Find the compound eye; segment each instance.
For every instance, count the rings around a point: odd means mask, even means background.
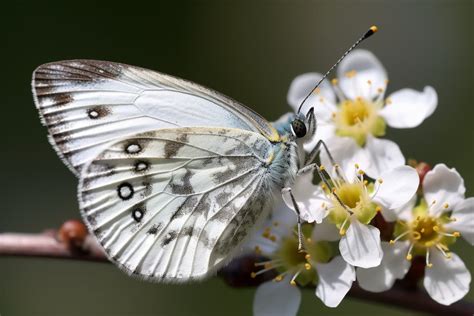
[[[307,129],[305,124],[302,120],[298,119],[296,119],[292,121],[291,125],[293,132],[296,137],[301,138],[305,136],[307,132]]]

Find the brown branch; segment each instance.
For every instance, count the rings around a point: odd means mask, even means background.
[[[0,233],[0,256],[11,256],[36,257],[104,262],[108,261],[102,249],[90,235],[86,236],[80,248],[72,246],[58,240],[56,231],[50,231],[40,234]],[[399,285],[386,292],[378,293],[373,293],[365,291],[355,284],[350,291],[348,295],[354,298],[379,304],[390,305],[415,311],[419,311],[436,315],[474,315],[474,304],[466,301],[460,301],[449,306],[440,305],[434,301],[425,293],[419,290],[408,290]],[[256,258],[248,257],[244,257],[238,259],[220,272],[219,275],[228,283],[232,286],[254,286],[265,280],[264,278],[255,280],[249,278],[250,273],[245,268],[252,269]]]

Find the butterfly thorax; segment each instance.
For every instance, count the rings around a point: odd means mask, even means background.
[[[294,183],[298,168],[298,145],[291,137],[283,136],[281,142],[275,144],[272,160],[268,167],[269,182],[272,189],[279,192],[282,188],[290,186]]]

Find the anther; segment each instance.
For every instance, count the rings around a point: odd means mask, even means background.
[[[355,166],[356,169],[359,169],[359,164],[356,163]]]
[[[311,258],[310,254],[306,254],[305,257],[306,260],[309,260]]]
[[[331,82],[333,85],[337,85],[338,84],[338,80],[339,79],[335,78],[331,80]]]
[[[251,272],[250,275],[250,277],[254,279],[255,277],[256,279],[257,274],[255,272]]]
[[[383,209],[379,206],[378,206],[375,208],[376,212],[381,212],[382,210]]]
[[[324,171],[325,169],[325,168],[322,164],[319,168],[320,171]]]
[[[449,207],[449,204],[447,203],[446,203],[442,206],[446,209],[450,208]]]
[[[371,80],[367,80],[367,82],[370,86],[372,83],[372,81]]]
[[[381,184],[383,183],[383,179],[379,178],[377,181]]]
[[[309,263],[305,263],[304,266],[306,270],[310,270],[311,269],[311,265]]]
[[[460,236],[460,232],[455,231],[454,233],[453,231],[453,237],[459,238]]]
[[[413,257],[412,254],[408,254],[406,257],[406,260],[411,261]]]
[[[281,275],[277,275],[274,279],[277,283],[278,282],[282,281],[283,277],[283,275],[279,274]]]

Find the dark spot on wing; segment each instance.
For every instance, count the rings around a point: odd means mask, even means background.
[[[194,190],[190,182],[190,179],[194,174],[191,170],[187,169],[184,175],[180,178],[175,175],[172,178],[169,184],[172,193],[175,194],[184,195],[188,195],[194,193]]]
[[[175,157],[179,149],[186,145],[186,143],[188,140],[187,134],[183,133],[177,137],[176,141],[170,140],[167,141],[164,148],[165,154],[165,158],[170,158]]]
[[[142,172],[146,172],[150,167],[150,165],[148,161],[144,160],[139,160],[135,162],[134,167],[135,172],[139,173]]]
[[[194,227],[192,226],[187,226],[189,227],[184,227],[182,231],[181,235],[187,236],[191,236],[193,235]]]
[[[132,185],[130,183],[126,182],[124,182],[119,185],[117,189],[118,196],[123,200],[128,200],[132,198],[134,194],[134,190]]]
[[[150,227],[150,229],[146,232],[149,234],[156,235],[159,231],[161,229],[162,225],[160,222],[159,224],[155,224]]]
[[[145,206],[143,205],[138,205],[132,209],[132,218],[137,222],[141,222],[141,221],[143,218],[146,211]]]
[[[53,94],[51,97],[56,106],[63,106],[68,104],[72,102],[74,99],[70,93],[55,93],[57,94]]]
[[[105,106],[95,106],[95,107],[88,109],[87,112],[88,117],[93,120],[102,118],[110,114],[111,112],[110,108],[109,108]]]
[[[196,196],[189,196],[191,197],[187,197],[177,210],[173,214],[170,219],[170,222],[181,217],[190,213],[191,213],[195,206],[199,198]]]
[[[175,239],[177,236],[177,235],[176,231],[170,231],[165,237],[162,241],[161,245],[164,246],[165,246]]]

